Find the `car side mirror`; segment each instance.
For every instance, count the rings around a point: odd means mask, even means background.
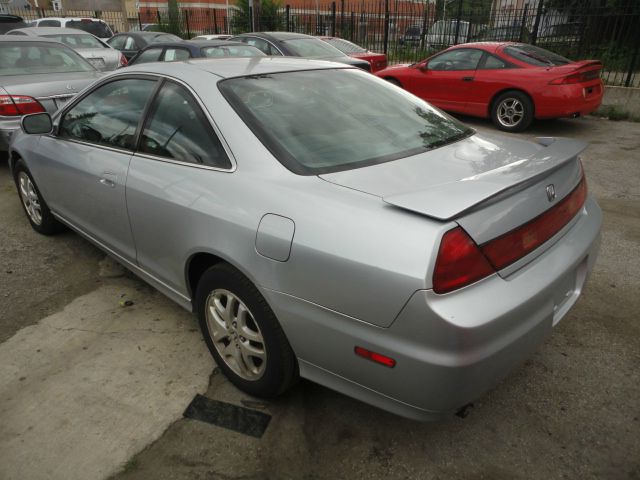
[[[53,125],[51,117],[48,112],[39,113],[22,116],[21,125],[23,131],[28,134],[46,134],[51,133],[53,129]]]
[[[423,72],[427,72],[428,70],[428,63],[426,62],[424,63],[423,63],[418,66],[419,70]]]

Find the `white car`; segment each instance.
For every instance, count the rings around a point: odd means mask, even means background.
[[[73,28],[85,31],[103,40],[111,38],[114,34],[111,28],[102,20],[94,18],[76,17],[49,17],[35,20],[29,23],[29,27],[52,27]]]

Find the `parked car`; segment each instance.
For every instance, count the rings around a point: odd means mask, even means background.
[[[444,47],[467,42],[469,37],[470,29],[470,24],[468,21],[448,20],[437,20],[428,30],[425,39],[426,46],[431,47]]]
[[[528,43],[530,40],[530,32],[526,27],[518,26],[504,26],[502,27],[488,28],[473,36],[470,41],[473,42],[496,41],[514,41]]]
[[[414,45],[419,43],[425,34],[420,25],[411,25],[405,29],[404,34],[399,37],[399,41],[400,45]]]
[[[200,35],[192,38],[192,40],[226,40],[230,39],[233,35],[225,34],[203,34],[205,35]]]
[[[21,117],[26,114],[41,112],[53,113],[78,92],[101,75],[95,68],[73,50],[60,43],[42,38],[0,35],[0,152],[7,152],[12,134],[20,128]]]
[[[117,34],[107,41],[110,46],[122,52],[128,62],[142,49],[151,44],[161,42],[179,42],[183,40],[175,35],[162,32],[145,31],[143,32],[132,32]]]
[[[127,60],[121,52],[111,47],[105,42],[94,36],[82,30],[70,28],[48,27],[30,27],[9,31],[7,35],[39,37],[46,38],[63,43],[73,49],[82,56],[98,70],[103,71],[115,70],[117,68],[127,64]]]
[[[288,32],[253,32],[239,35],[231,38],[231,40],[244,42],[259,49],[269,56],[288,56],[301,57],[334,61],[358,67],[367,71],[371,71],[371,65],[367,61],[350,57],[336,48],[323,41],[317,37],[303,34]]]
[[[325,36],[320,38],[350,57],[356,58],[368,61],[371,67],[371,71],[374,72],[387,67],[387,58],[385,54],[373,52],[342,38]]]
[[[14,29],[27,27],[28,26],[22,17],[16,15],[6,14],[0,14],[0,35]]]
[[[190,58],[211,57],[249,57],[266,56],[263,52],[254,47],[241,42],[234,42],[222,40],[200,41],[187,41],[160,43],[150,45],[141,50],[130,62],[131,65],[145,63],[162,61],[166,62],[186,60]]]
[[[102,40],[107,40],[113,36],[113,32],[109,25],[102,20],[94,18],[72,17],[48,17],[34,20],[29,23],[29,27],[51,27],[72,28],[82,30],[91,34]]]
[[[601,210],[589,194],[578,154],[587,145],[575,140],[546,138],[537,143],[479,134],[421,100],[361,70],[335,63],[289,58],[230,58],[173,64],[157,63],[126,67],[97,82],[51,118],[47,113],[26,117],[11,146],[10,166],[29,222],[38,233],[52,234],[65,224],[80,233],[184,307],[197,313],[208,349],[231,382],[249,394],[268,397],[282,393],[301,376],[390,411],[423,420],[452,412],[483,393],[533,352],[576,301],[597,257]]]
[[[584,29],[584,24],[577,22],[568,22],[570,23],[558,24],[542,28],[537,38],[538,45],[549,48],[557,46],[576,45],[580,42],[581,35]]]
[[[600,106],[604,91],[603,83],[600,77],[602,65],[600,61],[590,60],[574,62],[549,51],[531,45],[509,42],[496,43],[472,43],[455,46],[416,64],[392,66],[375,73],[444,110],[475,116],[491,118],[497,127],[506,131],[520,131],[526,129],[534,118],[539,119],[568,117],[573,118],[593,112]]]

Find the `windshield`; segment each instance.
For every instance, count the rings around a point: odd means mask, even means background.
[[[88,20],[71,20],[67,21],[66,26],[68,28],[74,28],[82,30],[92,34],[100,38],[108,38],[113,36],[113,33],[106,23],[102,21],[98,21],[92,20],[86,19]]]
[[[572,62],[564,57],[544,49],[530,45],[524,44],[509,46],[504,49],[505,53],[516,59],[534,66],[554,66],[565,65]]]
[[[472,130],[424,102],[363,71],[352,69],[290,72],[228,79],[219,83],[220,90],[245,122],[281,163],[295,173],[307,175],[340,171],[389,161],[413,155],[453,142],[473,133]]]
[[[321,40],[314,38],[298,38],[284,41],[284,43],[299,56],[303,57],[312,58],[343,57],[344,55],[341,51]]]
[[[106,48],[108,48],[96,38],[92,35],[88,34],[56,34],[54,35],[46,35],[43,37],[52,39],[62,43],[74,49]]]
[[[7,75],[41,74],[41,73],[51,74],[56,73],[79,72],[96,71],[92,66],[75,52],[65,47],[60,46],[16,45],[8,45],[4,44],[0,46],[0,70],[3,76]]]
[[[204,47],[201,50],[203,57],[243,57],[266,56],[263,52],[256,48],[248,45],[232,45],[228,46],[220,45],[222,46]]]

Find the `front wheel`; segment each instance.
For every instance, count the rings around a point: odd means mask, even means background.
[[[283,331],[274,314],[256,287],[242,274],[228,264],[218,264],[206,270],[199,282],[196,293],[196,304],[201,329],[206,343],[217,364],[233,384],[240,389],[252,395],[260,397],[274,397],[288,389],[298,376],[296,359]]]
[[[493,123],[500,129],[504,131],[515,132],[522,131],[529,127],[533,119],[534,109],[531,99],[524,93],[517,91],[507,91],[496,98],[492,105],[491,116]]]
[[[14,178],[23,208],[33,229],[42,234],[47,235],[52,235],[64,229],[63,225],[57,221],[49,209],[34,181],[31,174],[22,160],[18,160],[14,169]]]

